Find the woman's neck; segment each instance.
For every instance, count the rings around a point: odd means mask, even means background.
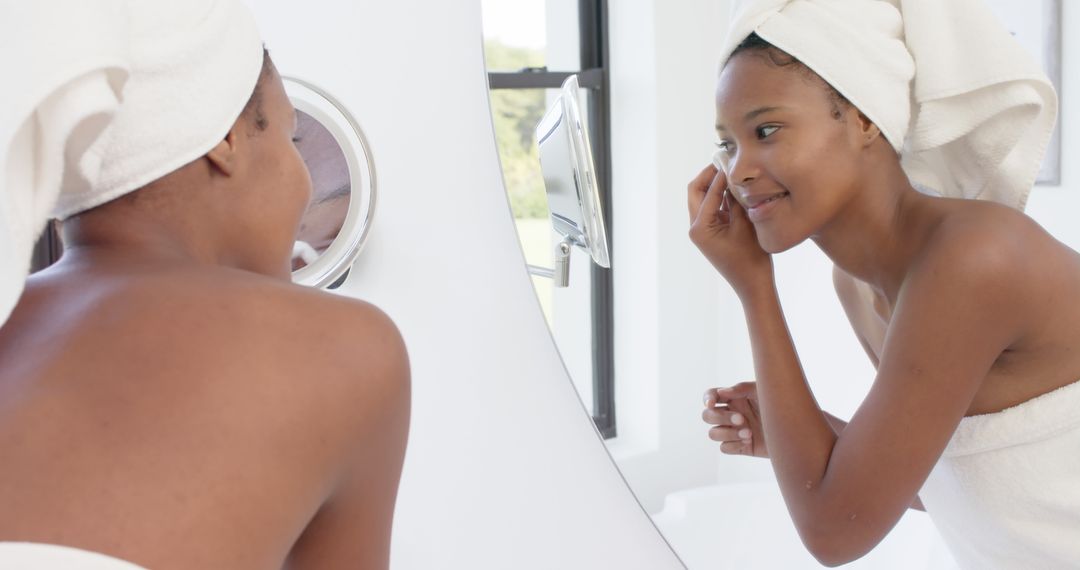
[[[919,229],[927,227],[927,201],[932,199],[915,190],[897,164],[896,171],[883,174],[868,182],[836,217],[811,238],[838,267],[854,277],[869,284],[877,293],[885,296],[891,306],[895,304],[900,287],[914,257],[918,253],[924,232]]]

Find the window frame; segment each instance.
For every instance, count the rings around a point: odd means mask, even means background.
[[[579,16],[580,71],[550,71],[546,68],[527,68],[514,72],[488,72],[490,89],[558,89],[569,75],[577,74],[580,87],[588,91],[588,121],[603,215],[609,241],[608,248],[613,256],[611,240],[613,234],[611,190],[610,99],[608,34],[608,0],[578,0]],[[593,400],[591,414],[597,429],[606,440],[616,437],[613,295],[612,270],[592,263],[591,268],[591,323]]]
[[[34,273],[48,267],[60,259],[63,252],[63,247],[61,238],[59,234],[58,222],[55,220],[49,220],[46,225],[44,231],[36,243],[33,250],[31,261],[30,274]]]

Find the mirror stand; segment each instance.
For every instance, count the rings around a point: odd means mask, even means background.
[[[528,270],[531,275],[553,279],[553,286],[561,288],[569,287],[569,278],[570,258],[572,251],[573,242],[570,237],[565,237],[562,241],[555,246],[554,259],[554,269],[551,269],[533,265],[528,265]]]

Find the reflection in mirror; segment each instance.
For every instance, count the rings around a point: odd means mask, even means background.
[[[570,247],[577,246],[589,252],[594,262],[603,267],[610,267],[607,240],[597,179],[587,127],[583,122],[578,96],[579,85],[576,75],[571,75],[563,84],[561,94],[536,128],[536,133],[553,229],[563,238],[555,253],[554,284],[558,287],[568,287]]]
[[[370,231],[376,196],[373,164],[366,141],[357,123],[342,105],[325,91],[305,81],[293,78],[283,78],[286,90],[297,112],[296,147],[305,162],[312,180],[312,194],[299,226],[294,246],[292,265],[294,282],[321,288],[336,288],[344,282]]]
[[[602,64],[591,57],[583,59],[582,45],[595,45],[603,36],[599,20],[581,16],[599,5],[593,0],[482,0],[485,61],[489,72],[492,118],[509,204],[528,271],[542,309],[564,363],[583,402],[590,408],[604,437],[614,437],[613,373],[610,364],[613,352],[611,323],[604,315],[610,314],[610,274],[592,262],[589,255],[573,255],[568,266],[574,282],[571,287],[554,287],[552,278],[556,250],[565,237],[553,229],[535,130],[547,110],[565,93],[559,88],[569,74],[582,72],[578,95],[590,133],[605,132],[605,97],[598,81]],[[603,167],[608,147],[607,140],[594,137],[597,165]]]
[[[337,237],[341,230],[349,210],[351,187],[348,165],[343,151],[329,130],[306,112],[297,109],[297,127],[295,144],[309,171],[312,182],[312,196],[300,224],[293,253],[292,269],[296,271],[314,262],[325,252]]]

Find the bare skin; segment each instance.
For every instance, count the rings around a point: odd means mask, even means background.
[[[56,543],[101,552],[153,569],[387,568],[391,523],[408,428],[410,389],[407,353],[395,326],[381,311],[367,303],[293,285],[288,279],[292,240],[310,193],[310,178],[292,142],[295,117],[278,75],[272,69],[261,81],[267,126],[261,131],[242,115],[224,140],[207,155],[138,191],[65,222],[66,253],[57,265],[30,278],[21,302],[0,332],[0,510],[0,540]]]
[[[727,151],[726,173],[709,166],[689,185],[690,237],[736,291],[743,305],[752,345],[757,382],[708,391],[704,417],[724,453],[769,456],[794,523],[809,551],[825,565],[841,565],[863,556],[883,538],[909,506],[919,506],[916,495],[963,417],[1000,411],[1080,380],[1080,305],[1072,301],[1080,284],[1080,257],[1019,212],[997,204],[929,197],[911,188],[894,151],[874,125],[854,107],[844,107],[838,119],[821,81],[811,81],[750,53],[734,56],[721,75],[717,96],[718,131]],[[854,329],[878,370],[867,398],[847,425],[823,412],[814,400],[791,340],[776,291],[771,256],[810,238],[837,264],[836,287]],[[780,196],[767,207],[757,207],[769,196]]]

